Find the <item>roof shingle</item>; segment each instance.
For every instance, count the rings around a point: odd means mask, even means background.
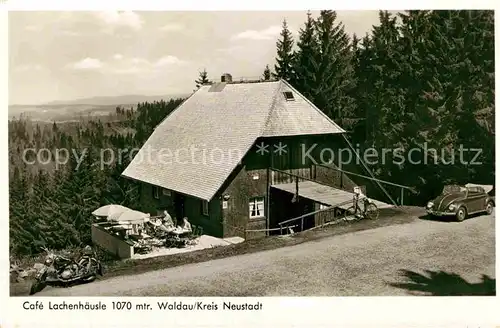
[[[132,161],[122,174],[126,177],[203,199],[210,200],[259,137],[341,133],[345,132],[285,81],[272,81],[274,82],[226,84],[221,91],[209,92],[210,86],[203,86],[159,124]],[[294,93],[294,101],[286,100],[283,94],[286,90]]]

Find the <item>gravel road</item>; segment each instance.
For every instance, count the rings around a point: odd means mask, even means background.
[[[494,281],[488,280],[483,284],[483,274],[495,279],[495,214],[488,216],[479,216],[460,223],[419,220],[409,224],[390,226],[330,237],[294,246],[188,265],[131,276],[123,276],[69,288],[47,288],[36,296],[240,296],[363,296],[420,294],[424,295],[481,294],[486,290],[494,288]]]

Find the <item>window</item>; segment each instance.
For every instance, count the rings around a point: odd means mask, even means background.
[[[159,199],[160,198],[159,195],[159,188],[157,186],[153,186],[153,196],[155,199]]]
[[[484,189],[483,189],[480,187],[468,187],[469,194],[470,193],[476,194],[480,193],[484,193]]]
[[[294,100],[294,96],[292,92],[290,91],[286,91],[282,93],[284,94],[284,96],[287,101],[292,101]]]
[[[328,208],[329,206],[322,204],[321,203],[319,209],[322,210]]]
[[[250,200],[249,205],[249,217],[251,218],[255,218],[264,217],[264,197],[257,197],[259,198],[254,198]]]
[[[204,200],[203,202],[202,200],[202,214],[206,216],[209,216],[209,202]]]

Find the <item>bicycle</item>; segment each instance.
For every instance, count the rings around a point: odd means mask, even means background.
[[[364,219],[364,218],[372,220],[376,220],[379,215],[379,211],[377,206],[367,198],[365,197],[354,202],[353,200],[353,205],[349,207],[345,210],[343,219],[345,222],[354,221],[358,221]],[[363,204],[363,210],[359,204],[362,200]]]

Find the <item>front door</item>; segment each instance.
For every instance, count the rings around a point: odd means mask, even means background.
[[[175,219],[176,217],[177,222],[181,222],[185,215],[185,208],[184,210],[185,202],[185,197],[182,195],[176,193],[174,199]]]

